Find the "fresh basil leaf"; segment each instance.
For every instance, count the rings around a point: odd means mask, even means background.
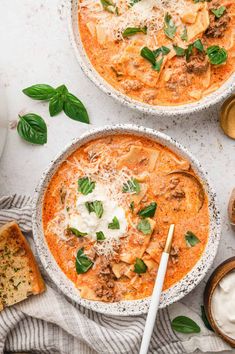
[[[164,28],[164,32],[167,37],[171,39],[173,39],[176,33],[176,30],[177,28],[174,23],[172,19],[172,17],[168,12],[165,16],[164,21],[165,23]]]
[[[63,109],[64,102],[61,96],[57,93],[50,99],[49,104],[49,108],[50,116],[52,117],[60,113]]]
[[[145,264],[143,260],[137,257],[134,265],[134,272],[138,274],[146,273],[147,269],[147,265]]]
[[[155,65],[156,61],[156,60],[154,52],[147,47],[143,47],[141,50],[140,55],[147,60],[153,65]]]
[[[118,220],[116,216],[115,216],[112,221],[112,222],[108,224],[108,228],[111,229],[120,229],[120,225]]]
[[[189,44],[189,45],[185,50],[186,61],[189,61],[191,54],[192,56],[193,48],[193,44]]]
[[[203,321],[205,326],[206,326],[206,328],[212,331],[214,331],[210,324],[206,315],[206,314],[204,306],[201,306],[201,317]]]
[[[159,59],[161,60],[155,62],[155,63],[152,67],[153,69],[159,72],[160,72],[163,61],[163,58]]]
[[[78,191],[82,193],[83,195],[87,195],[93,191],[95,187],[95,182],[91,181],[90,178],[86,177],[83,177],[78,179]]]
[[[81,232],[75,228],[71,227],[69,227],[68,230],[73,233],[76,237],[83,237],[88,235],[89,234]]]
[[[199,333],[201,330],[197,323],[195,322],[191,319],[185,316],[179,316],[175,318],[174,318],[171,324],[172,329],[176,331],[176,332],[185,333]]]
[[[45,121],[39,116],[33,113],[30,113],[23,116],[18,115],[20,119],[17,125],[17,130],[20,137],[30,143],[35,144],[42,145],[46,143],[47,143],[47,127]]]
[[[153,51],[154,54],[156,58],[161,54],[163,55],[163,56],[168,54],[170,51],[170,49],[169,48],[165,46],[162,46]]]
[[[66,95],[68,92],[68,90],[66,86],[64,85],[62,85],[56,88],[56,92],[60,94],[62,97],[63,95],[63,99],[65,99]]]
[[[103,214],[104,210],[103,209],[103,205],[101,201],[96,201],[98,200],[91,202],[86,202],[85,205],[89,213],[94,212],[95,212],[95,213],[99,219],[100,218],[101,218]]]
[[[142,209],[138,212],[138,215],[144,218],[149,217],[154,217],[157,206],[157,203],[155,202],[151,202],[149,205]]]
[[[123,184],[122,192],[125,193],[133,193],[138,194],[140,191],[140,185],[138,181],[134,178],[131,178],[131,179],[127,181],[127,182]]]
[[[131,0],[130,2],[130,6],[135,6],[133,5],[137,3],[142,0]]]
[[[203,52],[204,52],[204,47],[200,39],[197,39],[193,44],[194,48],[198,49],[198,51]]]
[[[134,202],[133,200],[130,204],[130,208],[133,214],[134,210]]]
[[[216,9],[211,9],[211,11],[215,16],[217,19],[221,17],[226,11],[226,7],[224,6],[222,6]]]
[[[184,56],[185,54],[185,49],[180,47],[176,45],[173,45],[173,47],[175,51],[177,56]]]
[[[207,52],[208,57],[211,64],[215,65],[219,65],[222,64],[227,61],[227,56],[228,58],[227,52],[225,49],[219,46],[214,45],[209,47],[208,47],[206,52]]]
[[[111,13],[117,13],[117,8],[115,4],[110,0],[100,0],[102,5],[104,9],[105,10]]]
[[[144,219],[140,221],[139,222],[137,226],[137,229],[143,233],[143,234],[148,235],[146,234],[151,234],[152,230],[151,231],[151,226],[148,220],[146,219]]]
[[[138,33],[142,33],[147,34],[147,27],[138,28],[132,27],[127,27],[122,34],[123,37],[128,37],[134,35]]]
[[[85,273],[92,267],[94,263],[89,259],[89,257],[84,254],[84,248],[80,248],[77,253],[75,265],[77,273],[79,274],[83,274]]]
[[[101,231],[97,232],[96,231],[97,241],[102,241],[106,239],[104,233]]]
[[[181,35],[181,39],[184,41],[188,41],[187,27],[185,26],[184,25],[184,29]]]
[[[64,113],[69,117],[72,119],[85,123],[89,124],[89,117],[86,109],[82,102],[76,97],[70,93],[67,93],[65,98],[64,107]]]
[[[193,232],[189,231],[187,231],[187,233],[185,235],[185,240],[188,247],[193,247],[197,244],[201,242]]]
[[[24,94],[33,99],[38,100],[48,100],[55,95],[56,91],[54,88],[49,85],[45,84],[38,84],[31,86],[22,90]]]

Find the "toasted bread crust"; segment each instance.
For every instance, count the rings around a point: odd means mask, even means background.
[[[31,294],[39,294],[45,290],[45,285],[36,262],[33,254],[25,238],[16,222],[12,221],[4,225],[0,228],[0,312],[4,307],[12,305],[27,298]]]

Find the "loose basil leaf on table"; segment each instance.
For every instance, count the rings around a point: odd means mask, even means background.
[[[193,232],[190,231],[187,231],[186,235],[185,233],[185,240],[188,247],[193,247],[197,245],[197,244],[201,242]]]
[[[151,203],[147,206],[139,211],[138,214],[140,216],[144,218],[149,217],[154,217],[157,206],[157,203],[155,202],[153,202]]]
[[[125,193],[134,193],[138,194],[140,191],[140,185],[138,181],[134,178],[131,178],[131,179],[124,183],[123,185],[122,192]]]
[[[215,7],[215,9],[211,9],[211,11],[215,16],[218,20],[222,15],[223,17],[223,15],[226,11],[226,7],[224,6],[222,6],[216,9]]]
[[[68,230],[73,233],[76,237],[83,237],[88,235],[89,234],[81,232],[75,228],[71,227],[69,227]]]
[[[102,241],[106,239],[104,233],[101,231],[97,232],[96,231],[97,241]]]
[[[66,99],[64,103],[64,111],[67,116],[74,120],[89,124],[89,117],[86,109],[82,102],[76,97],[70,93],[69,92],[66,96]]]
[[[47,127],[45,122],[42,117],[33,113],[30,113],[22,116],[18,115],[20,119],[17,125],[17,130],[20,137],[30,143],[35,144],[42,145],[46,143],[47,143]]]
[[[24,94],[33,99],[38,100],[48,100],[56,94],[56,90],[52,87],[50,85],[44,84],[38,84],[31,86],[22,90]]]
[[[137,226],[137,229],[143,233],[143,234],[148,235],[146,234],[151,234],[152,230],[151,231],[151,226],[148,220],[146,219],[144,219],[140,221]]]
[[[82,193],[83,195],[87,195],[93,191],[95,187],[95,182],[91,181],[90,178],[86,177],[83,177],[78,179],[78,191]]]
[[[210,324],[206,315],[206,314],[204,306],[201,306],[201,317],[207,329],[208,329],[212,331],[214,331]]]
[[[143,28],[139,27],[140,28],[132,27],[127,27],[122,34],[123,37],[126,37],[134,35],[138,33],[142,33],[146,34],[147,32],[147,27],[141,27]]]
[[[211,64],[215,65],[219,65],[225,63],[227,59],[228,55],[227,56],[227,51],[223,48],[219,46],[214,45],[209,47],[208,47],[206,52],[207,52],[208,57]]]
[[[78,274],[83,274],[87,272],[93,265],[94,264],[88,256],[84,254],[84,248],[82,248],[78,250],[75,263],[76,270]]]
[[[120,229],[120,225],[119,221],[115,215],[111,223],[108,224],[108,228],[111,229]]]
[[[60,95],[60,94],[57,93],[50,99],[49,104],[49,112],[51,117],[52,117],[58,114],[63,110],[64,102]]]
[[[138,274],[146,273],[147,269],[147,265],[145,264],[143,260],[137,257],[134,265],[134,272]]]
[[[98,216],[96,217],[101,218],[103,214],[104,210],[103,207],[103,203],[100,201],[94,200],[96,201],[90,202],[86,202],[85,205],[89,213],[93,212]]]
[[[178,316],[172,320],[171,325],[172,329],[178,332],[183,333],[199,333],[201,330],[197,323],[195,322],[191,319],[185,316]]]
[[[165,16],[164,21],[165,22],[164,31],[165,34],[168,38],[173,39],[176,33],[177,28],[174,23],[172,19],[172,17],[168,12]]]

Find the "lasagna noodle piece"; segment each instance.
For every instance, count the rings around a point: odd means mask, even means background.
[[[156,163],[159,156],[159,151],[155,149],[147,148],[139,146],[132,146],[129,152],[119,159],[118,166],[118,167],[122,168],[121,167],[125,166],[132,170],[136,168],[147,170],[152,173],[155,168],[156,164]]]

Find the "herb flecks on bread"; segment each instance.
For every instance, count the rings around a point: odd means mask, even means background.
[[[9,222],[0,228],[0,312],[5,306],[10,306],[23,300],[32,294],[37,295],[45,290],[45,285],[40,273],[33,254],[25,238],[16,222]]]

